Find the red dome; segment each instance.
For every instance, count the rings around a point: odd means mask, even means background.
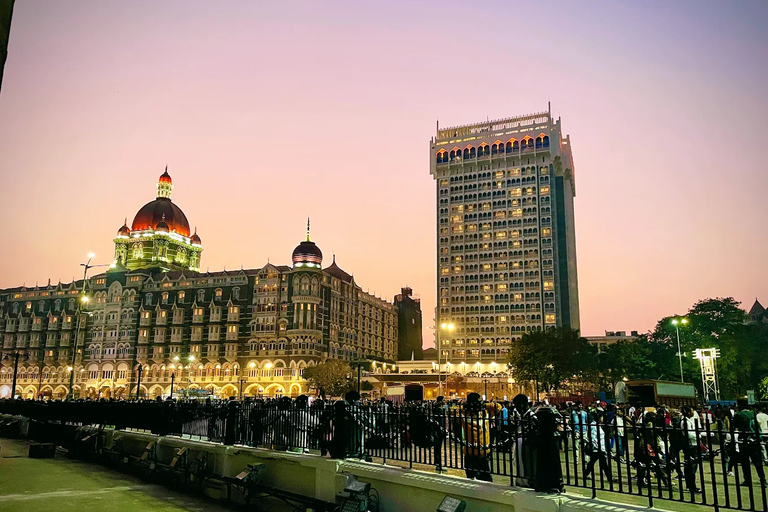
[[[190,240],[191,244],[200,245],[201,245],[201,240],[196,231],[195,229],[195,233],[192,236]]]
[[[130,235],[130,230],[125,223],[124,225],[120,227],[117,233],[117,236],[126,236],[126,237]]]
[[[172,203],[171,199],[165,198],[158,198],[143,206],[137,213],[133,221],[131,228],[132,231],[143,230],[154,230],[157,225],[162,221],[166,223],[170,231],[188,237],[190,234],[190,229],[188,221],[185,215],[179,207]]]
[[[163,174],[159,177],[159,182],[172,184],[172,181],[170,176],[167,171],[167,166],[166,169]]]

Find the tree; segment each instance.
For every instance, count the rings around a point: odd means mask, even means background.
[[[603,352],[598,355],[598,365],[602,379],[603,387],[610,388],[617,382],[623,378],[634,379],[671,379],[677,369],[677,364],[675,356],[676,348],[671,345],[669,340],[655,341],[647,334],[643,334],[633,341],[622,341],[608,346]]]
[[[578,331],[567,327],[561,327],[527,333],[511,348],[508,362],[513,377],[519,381],[536,381],[545,392],[559,389],[568,383],[590,382],[596,379],[597,375],[596,349],[588,343],[586,339],[580,336]]]
[[[768,375],[768,359],[762,356],[768,348],[768,326],[746,324],[746,313],[740,309],[740,303],[730,297],[722,298],[709,298],[696,302],[685,315],[666,316],[659,321],[654,330],[632,342],[618,343],[610,346],[599,356],[600,372],[611,384],[624,377],[632,379],[654,379],[678,381],[680,377],[680,361],[678,357],[677,338],[679,332],[684,380],[695,385],[701,392],[701,372],[699,363],[693,356],[695,349],[712,347],[721,349],[721,358],[717,360],[718,379],[722,398],[735,398],[743,395],[746,389],[755,389],[760,381]],[[687,320],[686,324],[678,323],[676,328],[672,321],[684,316]]]
[[[351,376],[352,369],[348,364],[342,361],[334,359],[330,359],[313,367],[309,367],[304,370],[303,377],[311,386],[318,390],[323,397],[327,394],[331,396],[341,396],[355,386]]]

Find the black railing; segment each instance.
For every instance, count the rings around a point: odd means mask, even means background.
[[[0,414],[22,415],[38,422],[89,424],[150,431],[159,435],[186,436],[213,442],[317,453],[338,458],[363,458],[376,462],[400,462],[404,466],[445,471],[465,471],[469,477],[544,490],[561,490],[563,485],[590,489],[594,498],[599,490],[645,497],[651,507],[657,499],[692,503],[722,508],[768,512],[764,471],[766,436],[750,425],[739,431],[739,422],[704,421],[696,415],[671,421],[663,416],[646,415],[633,421],[616,416],[610,421],[594,421],[603,414],[591,415],[582,410],[559,412],[550,407],[520,411],[494,404],[440,406],[436,404],[353,404],[281,400],[277,401],[163,402],[47,402],[0,400]]]

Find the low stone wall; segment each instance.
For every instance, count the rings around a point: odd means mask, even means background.
[[[262,482],[270,486],[327,502],[335,502],[336,493],[344,489],[347,474],[370,483],[380,494],[380,512],[435,511],[446,494],[467,501],[467,511],[500,512],[639,512],[651,509],[563,495],[552,495],[496,484],[476,481],[463,478],[352,460],[335,460],[316,455],[274,451],[268,449],[221,445],[207,442],[131,432],[106,430],[108,442],[115,437],[121,437],[125,451],[139,455],[150,441],[157,441],[156,449],[159,460],[170,460],[178,448],[186,447],[192,452],[207,451],[209,466],[214,473],[223,476],[235,476],[249,464],[263,463],[266,468]]]

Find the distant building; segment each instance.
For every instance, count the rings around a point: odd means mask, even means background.
[[[403,287],[400,294],[394,296],[394,303],[397,308],[398,314],[398,360],[407,360],[412,359],[419,360],[423,360],[422,335],[422,316],[420,300],[412,298],[412,289],[409,287]]]
[[[756,299],[752,307],[747,314],[748,319],[747,320],[748,323],[762,323],[760,322],[768,323],[768,314],[765,309],[756,298]]]
[[[605,336],[587,336],[586,338],[589,343],[597,347],[599,353],[604,350],[610,345],[612,345],[621,341],[631,342],[636,340],[639,335],[638,331],[631,331],[628,336],[626,331],[605,331]]]

